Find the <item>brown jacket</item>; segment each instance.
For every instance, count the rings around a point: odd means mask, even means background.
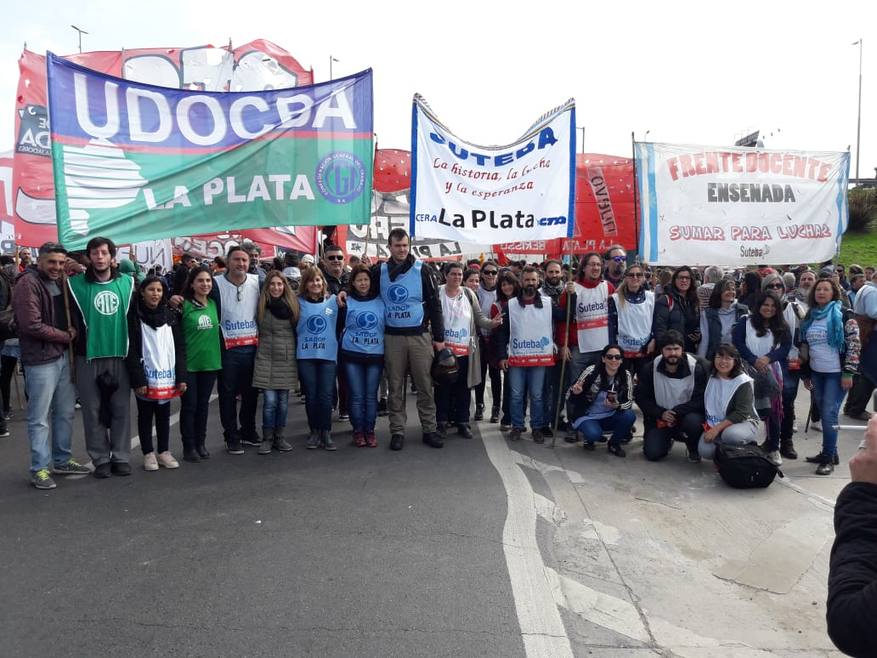
[[[34,268],[28,268],[17,277],[12,294],[12,305],[20,341],[21,360],[24,365],[38,365],[52,362],[64,355],[65,348],[70,344],[70,336],[67,332],[56,328],[52,298],[47,286],[47,279]],[[63,281],[59,280],[56,284],[64,291]]]

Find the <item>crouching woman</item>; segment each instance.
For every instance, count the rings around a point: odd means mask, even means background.
[[[713,359],[712,372],[706,386],[704,395],[705,417],[705,430],[699,441],[698,450],[703,459],[713,459],[717,444],[730,445],[742,445],[756,442],[759,431],[759,418],[754,407],[754,391],[753,380],[743,370],[742,359],[737,349],[732,344],[722,344],[718,348]]]

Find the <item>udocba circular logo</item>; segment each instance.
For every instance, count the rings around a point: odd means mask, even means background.
[[[115,314],[118,310],[120,306],[120,300],[117,294],[109,290],[105,290],[98,293],[95,297],[93,303],[96,310],[101,314],[109,316]]]
[[[331,153],[323,158],[316,167],[315,178],[320,193],[330,202],[338,204],[347,204],[362,194],[365,181],[365,169],[362,163],[354,154],[349,152],[340,151]]]

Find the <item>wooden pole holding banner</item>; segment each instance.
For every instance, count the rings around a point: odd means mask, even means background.
[[[554,415],[554,429],[551,442],[547,447],[553,449],[555,448],[557,434],[561,407],[565,398],[566,390],[558,390],[557,402]],[[571,296],[567,293],[566,316],[564,326],[564,335],[563,340],[565,351],[568,351],[568,340],[571,317],[572,302]],[[562,358],[558,384],[558,388],[564,388],[564,382],[566,365],[567,359]],[[574,274],[572,270],[572,259],[573,243],[572,239],[568,239],[569,243],[570,269],[571,280],[574,280]]]
[[[62,273],[60,280],[61,285],[68,330],[73,326],[70,309],[69,293],[66,273]],[[71,383],[75,384],[74,344],[74,340],[70,342],[68,350],[68,361],[70,372]]]

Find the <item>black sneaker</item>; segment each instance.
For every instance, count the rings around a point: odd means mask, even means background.
[[[67,463],[53,465],[52,470],[52,474],[69,475],[88,475],[91,471],[85,466],[80,464],[71,458]]]
[[[532,436],[534,443],[543,444],[545,440],[544,436],[543,431],[535,428],[532,432]]]
[[[56,484],[51,477],[48,469],[43,468],[31,473],[31,483],[37,490],[48,490],[56,488]]]
[[[262,440],[258,433],[254,431],[253,433],[249,433],[242,436],[240,443],[251,446],[260,447],[262,442]],[[236,453],[229,453],[232,454],[238,454]]]
[[[546,438],[552,438],[554,437],[554,433],[550,426],[545,426],[547,427],[542,428],[542,435]]]
[[[701,463],[702,458],[698,450],[694,449],[695,450],[688,450],[687,459],[688,463]]]
[[[620,458],[626,457],[626,452],[621,445],[610,442],[607,447],[608,452],[613,455]]]
[[[429,433],[425,433],[422,438],[423,442],[433,448],[443,448],[444,443],[440,435],[434,432]]]
[[[484,417],[484,404],[477,404],[475,412],[473,419],[475,421],[483,421]]]
[[[233,438],[226,441],[226,450],[228,454],[233,455],[242,455],[246,453],[242,445],[242,441],[237,438]]]
[[[590,442],[586,441],[583,444],[583,449],[587,451],[593,451],[597,448],[594,442]]]
[[[447,434],[447,423],[443,422],[438,422],[436,426],[436,431],[439,435],[444,436]]]
[[[403,449],[404,443],[404,435],[400,434],[393,434],[390,441],[389,448],[394,451],[399,451]]]
[[[0,438],[5,438],[10,436],[11,434],[6,424],[5,419],[4,421],[0,421],[0,434]]]
[[[459,436],[465,439],[472,439],[473,435],[469,424],[459,424],[457,427]]]
[[[827,462],[823,462],[818,465],[816,469],[815,474],[820,475],[829,475],[833,473],[834,469],[834,465]]]
[[[92,474],[94,478],[101,479],[106,479],[111,477],[112,473],[111,468],[111,464],[107,462],[96,466]]]
[[[808,463],[813,463],[820,464],[829,462],[835,465],[839,465],[839,457],[836,452],[831,460],[826,459],[822,452],[817,454],[817,455],[806,457],[805,460]]]
[[[493,408],[491,414],[489,421],[490,423],[494,423],[494,424],[499,422],[500,410],[497,408]]]
[[[123,477],[130,476],[132,472],[130,465],[126,462],[111,462],[111,471],[112,475],[119,476]]]
[[[518,428],[512,428],[509,435],[510,440],[517,441],[521,440],[522,430]]]
[[[377,416],[384,416],[388,415],[387,402],[386,398],[379,399],[377,410]]]

